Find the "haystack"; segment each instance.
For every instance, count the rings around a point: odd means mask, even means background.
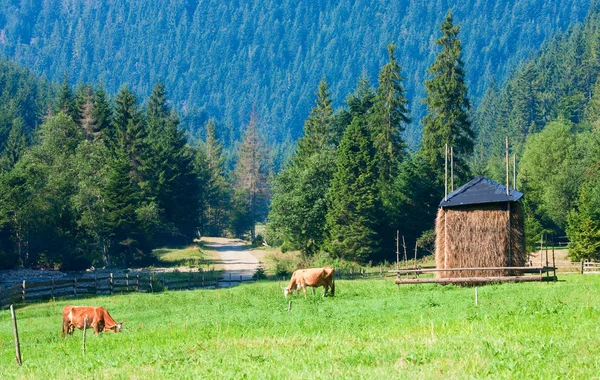
[[[436,269],[507,267],[524,266],[527,260],[524,235],[524,221],[522,208],[518,201],[523,194],[515,190],[506,193],[506,187],[486,178],[479,176],[448,195],[447,199],[441,202],[436,221]],[[438,272],[437,278],[507,276],[515,274],[507,270],[489,271],[456,271]]]

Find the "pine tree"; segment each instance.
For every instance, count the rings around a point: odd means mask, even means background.
[[[12,127],[5,145],[2,150],[0,156],[0,173],[3,171],[7,171],[11,170],[24,153],[27,147],[26,139],[23,130],[24,127],[22,119],[17,118],[12,121]]]
[[[106,185],[102,192],[106,215],[102,233],[109,237],[108,248],[105,260],[111,265],[122,262],[129,264],[133,261],[133,249],[137,245],[140,235],[137,221],[136,210],[140,206],[141,193],[137,183],[131,179],[130,174],[131,168],[129,158],[123,150],[117,150],[110,161]]]
[[[227,181],[225,170],[225,159],[223,155],[223,148],[215,133],[215,123],[211,118],[206,125],[206,140],[198,151],[196,159],[197,173],[206,173],[206,178],[204,183],[205,193],[204,204],[203,209],[204,211],[201,225],[203,226],[204,232],[211,236],[221,236],[227,224],[227,210],[229,205],[230,191],[230,186]]]
[[[270,228],[283,235],[285,241],[301,251],[305,255],[312,255],[320,249],[325,238],[327,206],[327,197],[335,168],[335,151],[333,147],[336,138],[332,126],[332,102],[327,91],[327,84],[323,79],[318,88],[316,104],[304,125],[304,134],[298,142],[297,154],[285,168],[277,176],[274,181],[273,196],[269,217],[271,224]]]
[[[112,108],[102,84],[101,84],[96,87],[94,94],[94,99],[92,117],[96,123],[96,128],[99,134],[98,136],[108,142],[115,138],[115,133],[112,127]]]
[[[84,87],[78,95],[78,101],[79,117],[78,124],[82,127],[84,131],[85,137],[88,141],[92,141],[98,138],[99,133],[96,120],[95,120],[93,115],[94,111],[93,95],[91,87]]]
[[[318,87],[316,105],[311,111],[309,118],[304,122],[304,133],[297,143],[297,153],[294,162],[298,165],[303,160],[320,151],[329,145],[333,143],[333,138],[331,129],[331,125],[333,114],[332,105],[332,101],[328,92],[328,84],[323,78]]]
[[[263,143],[259,135],[258,126],[258,120],[256,114],[252,112],[249,123],[247,126],[243,141],[239,149],[235,172],[236,183],[235,194],[240,198],[245,194],[248,198],[247,202],[237,202],[241,205],[246,205],[249,207],[248,214],[252,241],[255,237],[255,225],[258,220],[266,210],[266,203],[268,195],[268,172],[265,150]],[[247,215],[243,212],[239,212],[239,215]]]
[[[337,170],[333,178],[329,198],[330,207],[327,216],[327,223],[329,234],[327,245],[329,250],[333,256],[363,262],[370,257],[379,257],[382,244],[381,239],[377,232],[381,205],[380,195],[377,185],[378,175],[375,157],[376,152],[372,141],[371,134],[365,122],[356,117],[346,131],[338,149],[337,158]]]
[[[144,181],[143,188],[146,199],[151,199],[155,201],[173,238],[177,239],[184,238],[191,240],[198,226],[201,189],[195,171],[192,151],[187,149],[186,145],[187,141],[183,131],[179,128],[179,118],[170,110],[163,84],[159,83],[153,89],[146,112],[148,131],[145,141],[149,153],[143,160]]]
[[[465,82],[465,75],[463,67],[461,42],[458,38],[460,27],[453,24],[452,11],[448,10],[445,21],[441,24],[442,36],[434,43],[442,48],[434,62],[426,72],[434,76],[425,82],[427,96],[424,102],[427,106],[427,114],[422,121],[423,131],[422,150],[434,168],[438,168],[438,177],[443,178],[445,144],[453,148],[455,171],[458,183],[466,181],[469,176],[469,169],[466,161],[473,151],[474,136],[468,114],[470,107],[470,103],[467,97],[467,88]]]
[[[65,75],[63,78],[63,82],[59,90],[56,106],[55,113],[61,112],[61,111],[72,118],[72,120],[77,122],[79,119],[78,110],[76,106],[75,99],[70,86]]]
[[[379,75],[379,86],[376,90],[376,95],[370,121],[374,142],[377,149],[377,159],[379,166],[379,173],[381,182],[384,187],[391,185],[397,173],[398,165],[402,160],[405,154],[405,144],[401,137],[405,129],[404,124],[410,123],[407,106],[408,102],[404,96],[405,91],[402,85],[401,69],[394,55],[396,47],[390,43],[388,50],[389,62],[383,66]]]
[[[126,153],[129,158],[132,176],[138,181],[143,188],[143,170],[142,166],[146,157],[150,155],[145,140],[147,134],[144,125],[141,114],[138,108],[138,101],[136,96],[130,92],[128,88],[124,86],[115,97],[115,111],[113,121],[113,128],[115,132],[115,140],[112,145]]]

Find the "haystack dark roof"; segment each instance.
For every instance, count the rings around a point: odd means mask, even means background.
[[[449,194],[447,200],[442,200],[439,207],[452,207],[466,205],[489,203],[493,203],[513,201],[518,201],[524,194],[515,190],[510,190],[509,195],[506,194],[506,186],[500,184],[482,176],[477,177]]]

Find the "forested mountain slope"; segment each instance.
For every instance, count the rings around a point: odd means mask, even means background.
[[[436,30],[447,10],[453,8],[456,22],[461,24],[461,39],[464,45],[464,60],[471,97],[477,101],[492,77],[501,82],[513,68],[548,37],[583,19],[589,8],[590,0],[442,0],[419,2],[403,0],[375,2],[365,0],[263,1],[173,0],[157,2],[122,0],[44,0],[42,6],[34,0],[5,0],[0,10],[0,52],[57,82],[66,74],[71,82],[95,83],[101,80],[110,93],[115,93],[121,85],[128,85],[137,94],[148,94],[153,83],[163,81],[177,109],[182,111],[188,128],[198,130],[210,116],[218,120],[219,132],[227,145],[239,139],[240,131],[249,118],[250,110],[254,107],[268,132],[270,142],[297,138],[314,99],[319,80],[324,76],[329,83],[334,105],[341,105],[346,96],[355,86],[358,77],[364,72],[374,83],[378,69],[386,59],[385,46],[392,41],[398,46],[397,53],[402,68],[414,123],[407,130],[408,143],[414,147],[420,138],[419,122],[424,112],[421,102],[426,68],[433,62]]]

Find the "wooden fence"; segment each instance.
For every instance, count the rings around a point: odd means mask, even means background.
[[[148,275],[115,275],[111,273],[107,275],[88,278],[65,279],[44,281],[28,281],[24,280],[20,283],[0,286],[0,308],[15,303],[49,300],[55,298],[76,298],[82,296],[107,295],[134,292],[150,292],[161,291],[165,289],[173,290],[194,289],[203,288],[210,289],[231,286],[242,282],[255,281],[251,279],[235,278],[230,277],[224,278],[217,272],[211,271],[207,272],[189,272],[188,278],[173,279],[161,278],[152,273]]]
[[[582,261],[581,264],[581,274],[600,274],[600,262],[588,262]]]
[[[174,290],[207,289],[223,288],[238,285],[244,282],[253,282],[257,280],[211,271],[205,272],[190,272],[186,277],[182,271],[182,278],[176,279],[169,279],[161,277],[155,273],[139,275],[120,274],[116,275],[112,273],[102,276],[72,279],[60,279],[45,281],[23,281],[17,284],[10,284],[0,285],[0,308],[16,303],[49,300],[55,298],[73,298],[100,295],[107,295],[134,292],[157,292],[165,289]],[[391,273],[382,267],[368,268],[336,269],[336,279],[350,280],[365,279],[384,279],[388,277],[396,277],[396,273]]]

